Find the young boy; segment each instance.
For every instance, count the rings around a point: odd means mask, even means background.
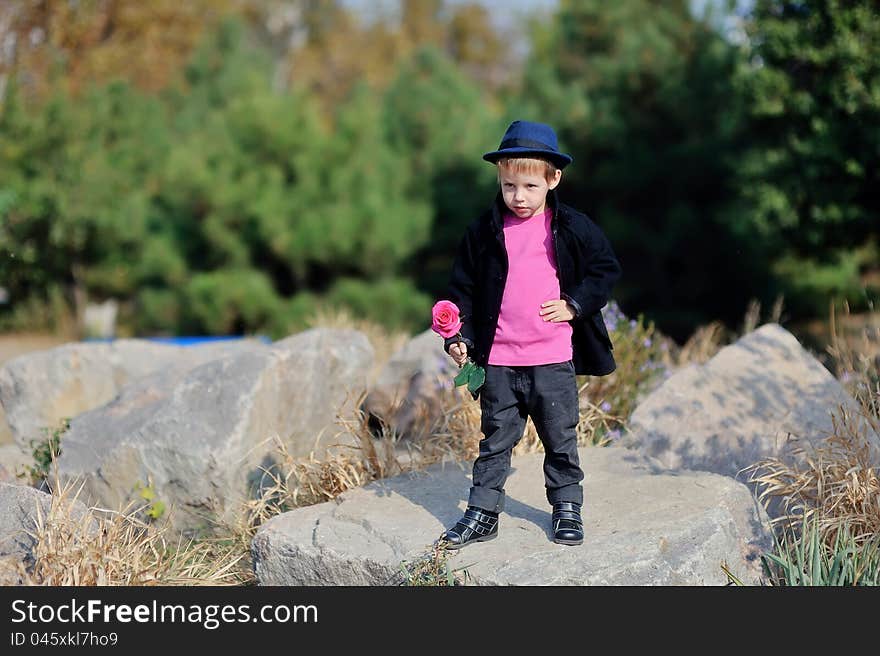
[[[527,417],[531,415],[545,450],[544,466],[546,496],[552,507],[552,532],[556,543],[574,545],[583,543],[581,470],[578,456],[576,430],[579,419],[578,393],[575,375],[607,375],[616,369],[611,343],[600,310],[606,303],[622,270],[607,239],[599,227],[585,215],[558,201],[555,189],[572,157],[558,151],[556,132],[545,124],[515,120],[508,128],[498,149],[482,157],[497,166],[500,189],[493,206],[467,228],[456,256],[446,298],[460,307],[462,343],[455,337],[445,340],[445,350],[461,366],[469,356],[486,371],[485,383],[473,396],[480,399],[482,440],[473,468],[468,505],[463,517],[442,535],[448,549],[456,549],[470,543],[492,539],[498,535],[498,517],[504,506],[504,485],[509,472],[511,452],[523,435]]]

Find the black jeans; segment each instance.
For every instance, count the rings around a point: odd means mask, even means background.
[[[584,476],[579,461],[576,430],[579,418],[577,383],[573,364],[571,360],[562,363],[528,366],[509,366],[487,365],[485,383],[480,392],[482,438],[479,444],[479,456],[474,462],[469,504],[490,511],[501,512],[505,503],[504,485],[509,473],[512,450],[524,434],[527,417],[531,416],[544,447],[545,455],[543,466],[547,499],[551,504],[561,501],[583,503],[582,481]]]

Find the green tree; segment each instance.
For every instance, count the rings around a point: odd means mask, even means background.
[[[773,266],[783,292],[803,313],[826,313],[828,295],[846,296],[855,306],[864,306],[866,299],[859,287],[859,267],[880,266],[876,242],[880,234],[880,128],[880,9],[874,0],[807,0],[796,2],[758,0],[746,25],[748,62],[740,78],[749,102],[750,148],[741,165],[741,194],[754,207],[753,224],[757,238],[773,243],[781,255]]]
[[[38,111],[31,111],[12,88],[0,116],[0,196],[6,200],[0,208],[0,277],[10,292],[14,304],[29,298],[47,299],[55,291],[60,291],[78,315],[88,300],[131,295],[137,285],[136,266],[146,235],[150,188],[155,181],[156,163],[162,159],[165,147],[158,104],[122,83],[93,88],[74,101],[66,91],[60,90]]]

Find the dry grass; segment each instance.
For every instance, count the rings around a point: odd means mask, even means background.
[[[471,579],[467,569],[468,565],[453,568],[448,561],[450,554],[443,540],[437,540],[427,551],[423,556],[401,563],[402,577],[402,585],[413,586],[455,586],[468,585]]]
[[[798,458],[792,463],[778,458],[768,458],[748,468],[750,482],[757,483],[760,490],[759,499],[766,504],[772,499],[782,500],[784,513],[773,521],[778,524],[799,525],[804,520],[816,521],[822,539],[831,545],[836,538],[836,533],[843,524],[848,524],[857,543],[880,533],[880,476],[878,472],[879,455],[876,446],[867,439],[869,429],[880,435],[880,420],[862,407],[861,412],[853,414],[841,406],[832,414],[833,434],[819,446],[811,447],[805,442],[793,451]]]
[[[17,572],[23,585],[62,586],[240,585],[251,579],[239,566],[243,556],[234,546],[220,541],[195,541],[171,537],[170,525],[166,520],[159,525],[141,520],[142,508],[130,507],[117,511],[85,507],[77,503],[81,488],[72,483],[61,485],[56,474],[56,482],[48,511],[44,513],[38,504],[35,526],[31,533],[36,542],[33,551],[33,562],[28,568],[19,563]]]

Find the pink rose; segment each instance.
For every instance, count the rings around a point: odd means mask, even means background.
[[[459,309],[455,303],[445,300],[440,300],[432,307],[432,329],[444,338],[448,338],[457,334],[462,325]]]

